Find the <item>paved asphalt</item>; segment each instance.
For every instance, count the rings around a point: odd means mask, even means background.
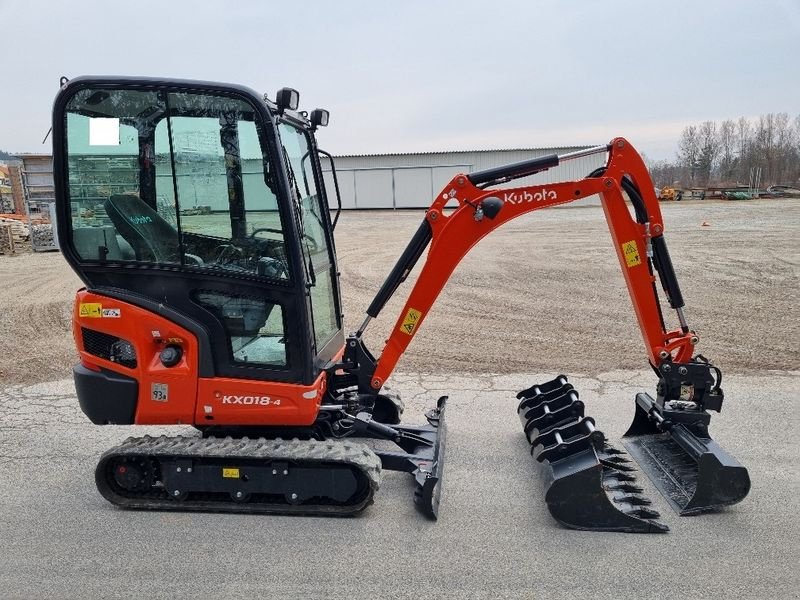
[[[408,421],[421,420],[422,411],[441,394],[449,394],[447,463],[440,520],[434,524],[414,512],[411,479],[405,474],[387,473],[373,505],[359,518],[341,519],[129,512],[113,508],[94,490],[93,469],[100,452],[128,436],[155,432],[155,428],[95,427],[80,413],[70,381],[7,388],[0,392],[0,598],[444,598],[800,598],[800,447],[797,443],[799,373],[767,372],[758,376],[726,375],[726,407],[712,421],[712,436],[749,468],[754,488],[741,504],[714,515],[678,518],[642,473],[639,479],[673,531],[662,536],[580,532],[561,529],[550,517],[542,498],[542,486],[515,413],[515,391],[554,374],[455,377],[395,375],[395,387],[406,399]],[[633,415],[633,393],[653,387],[652,374],[618,371],[595,378],[572,378],[601,429],[616,442]]]

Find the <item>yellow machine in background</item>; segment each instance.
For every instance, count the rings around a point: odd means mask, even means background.
[[[663,187],[660,191],[658,195],[659,200],[664,201],[681,201],[683,196],[683,192],[682,191],[672,187]]]

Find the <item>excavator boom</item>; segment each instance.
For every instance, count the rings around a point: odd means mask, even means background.
[[[595,195],[600,195],[613,242],[633,304],[651,364],[656,367],[666,360],[688,361],[700,338],[688,329],[683,312],[683,300],[663,237],[664,226],[657,198],[639,194],[651,182],[646,167],[635,149],[624,139],[616,138],[607,145],[560,156],[551,155],[512,165],[454,177],[434,200],[419,228],[368,309],[367,318],[355,336],[359,339],[370,319],[377,317],[386,302],[410,272],[426,247],[430,248],[417,280],[376,363],[369,385],[376,390],[381,388],[418,331],[448,279],[464,256],[484,237],[510,220],[533,211],[569,203]],[[599,153],[609,153],[607,166],[581,181],[498,189],[491,186],[548,169],[568,160]],[[662,268],[658,272],[671,305],[677,311],[680,329],[667,330],[654,286],[655,278],[650,257]],[[635,217],[631,216],[625,196],[633,203]],[[459,204],[450,212],[445,208],[455,202]]]

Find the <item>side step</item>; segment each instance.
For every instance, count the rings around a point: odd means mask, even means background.
[[[521,401],[517,411],[526,436],[532,447],[532,454],[542,468],[546,483],[545,500],[553,517],[566,527],[583,530],[641,533],[660,533],[668,531],[668,527],[656,520],[661,515],[648,507],[651,501],[640,495],[643,489],[635,484],[634,469],[623,452],[609,445],[603,433],[596,429],[594,419],[584,416],[584,405],[565,375],[561,375],[553,380],[521,391],[517,396]]]
[[[715,510],[739,502],[748,494],[750,487],[749,475],[745,467],[721,448],[708,434],[709,415],[706,411],[670,409],[661,409],[649,394],[641,393],[636,395],[636,411],[633,422],[625,436],[631,438],[624,445],[662,494],[681,516],[692,515]]]

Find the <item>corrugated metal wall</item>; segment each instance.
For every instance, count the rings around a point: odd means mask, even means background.
[[[433,198],[456,174],[472,172],[551,154],[565,154],[585,147],[571,147],[408,154],[344,156],[334,157],[343,206],[347,209],[394,208],[420,208],[429,206]],[[605,162],[605,155],[599,154],[566,162],[541,174],[513,181],[513,186],[575,180],[581,179]],[[331,203],[335,204],[333,181],[328,161],[323,161],[323,168]],[[599,198],[593,196],[572,205],[599,204]]]

